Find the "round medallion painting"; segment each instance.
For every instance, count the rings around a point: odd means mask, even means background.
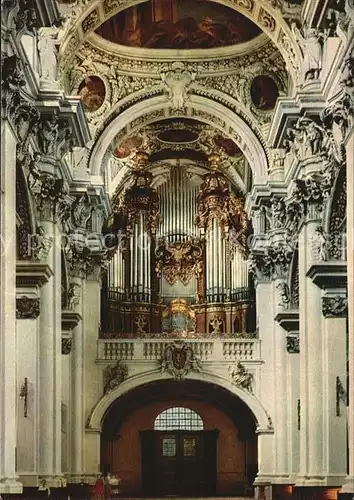
[[[86,110],[90,112],[94,112],[98,110],[102,105],[105,99],[106,91],[104,83],[99,77],[95,76],[91,76],[86,78],[79,86],[78,93],[82,100],[84,106]]]
[[[270,77],[266,75],[261,75],[256,77],[255,77],[251,85],[251,97],[254,105],[257,108],[264,111],[273,109],[275,107],[276,101],[279,95],[278,87],[274,80]]]

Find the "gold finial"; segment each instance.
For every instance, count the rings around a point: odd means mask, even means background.
[[[208,158],[209,168],[212,170],[217,170],[221,159],[219,155],[215,153],[214,153],[208,156]]]
[[[147,165],[149,156],[148,153],[147,153],[143,151],[138,151],[135,155],[135,157],[134,158],[136,167],[134,167],[138,170],[143,170],[146,166]]]

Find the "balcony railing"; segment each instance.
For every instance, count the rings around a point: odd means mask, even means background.
[[[229,339],[193,339],[185,340],[186,344],[191,346],[195,355],[204,361],[226,362],[243,361],[260,361],[260,339]],[[139,361],[144,361],[159,360],[162,356],[165,348],[168,344],[173,342],[173,340],[150,339],[128,340],[112,339],[108,340],[99,338],[97,359],[104,361],[124,360]]]
[[[236,303],[241,302],[254,302],[254,290],[251,288],[246,287],[246,288],[233,289],[228,292],[222,288],[217,288],[206,290],[206,303],[219,303],[232,302]],[[141,287],[136,287],[135,289],[125,290],[118,288],[110,287],[107,291],[107,297],[108,301],[119,302],[130,302],[134,303],[141,302],[148,303],[151,299],[151,290]],[[196,294],[180,297],[187,300],[189,304],[194,305],[196,302]],[[176,296],[170,296],[166,295],[161,297],[161,301],[163,304],[167,304],[172,300],[176,298]]]

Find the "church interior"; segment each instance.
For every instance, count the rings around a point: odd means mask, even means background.
[[[100,500],[118,498],[249,498],[272,500],[354,500],[354,0],[1,0],[0,353],[0,499]]]

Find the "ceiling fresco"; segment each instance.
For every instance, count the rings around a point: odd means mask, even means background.
[[[218,151],[228,157],[232,157],[236,158],[242,155],[241,151],[233,140],[223,135],[212,127],[204,124],[198,121],[184,118],[177,119],[167,119],[145,127],[141,130],[130,135],[122,140],[119,135],[113,142],[112,149],[114,156],[120,159],[130,158],[138,151],[142,149],[158,159],[175,158],[205,159],[207,154]]]
[[[124,10],[103,23],[96,31],[98,35],[112,42],[133,47],[173,49],[195,49],[221,47],[248,41],[259,35],[261,31],[257,26],[242,15],[234,10],[213,2],[204,0],[152,0]]]

